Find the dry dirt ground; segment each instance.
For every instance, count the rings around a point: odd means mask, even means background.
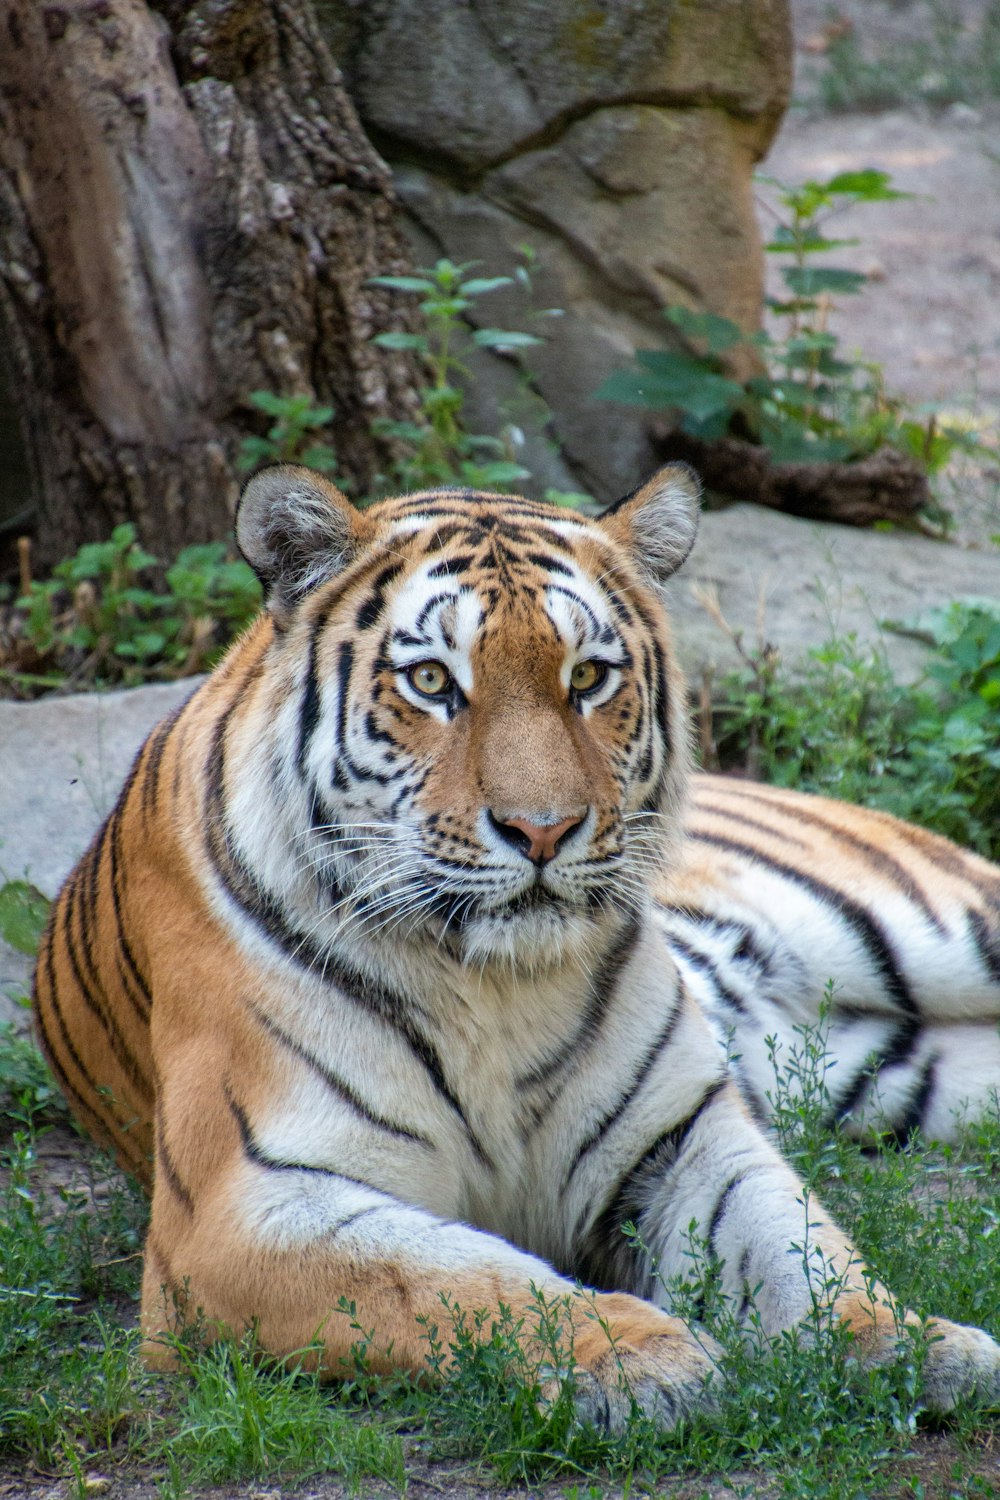
[[[911,201],[865,206],[842,214],[830,228],[839,235],[860,237],[860,245],[837,253],[837,262],[868,272],[872,279],[861,295],[845,300],[831,320],[845,347],[883,364],[889,388],[917,402],[937,403],[944,411],[972,413],[985,431],[996,431],[1000,409],[1000,100],[933,111],[920,103],[885,113],[834,115],[797,103],[788,115],[764,170],[788,183],[871,166],[891,172],[894,185],[915,195]],[[799,99],[816,95],[807,75],[823,69],[825,31],[839,19],[851,22],[872,53],[928,21],[928,5],[850,0],[832,7],[826,0],[795,0]],[[958,471],[948,501],[955,513],[959,543],[983,548],[1000,528],[1000,473],[978,470],[971,483]],[[413,1453],[409,1496],[525,1500],[528,1491],[497,1489],[486,1475],[456,1465],[430,1465]],[[947,1497],[956,1450],[946,1434],[925,1434],[915,1439],[904,1493]],[[700,1478],[661,1482],[656,1492],[685,1500],[743,1494],[767,1500],[781,1490],[758,1473],[730,1475],[724,1484]],[[0,1500],[66,1500],[80,1493],[76,1481],[0,1468]],[[346,1493],[338,1483],[310,1481],[300,1488],[262,1483],[203,1492],[220,1500],[275,1500],[292,1493],[304,1500],[337,1500]],[[84,1480],[83,1492],[119,1500],[156,1500],[155,1477],[106,1477],[96,1468]],[[78,1148],[68,1135],[51,1135],[47,1149],[52,1182],[65,1181]],[[982,1494],[1000,1494],[997,1453],[985,1450],[977,1461],[963,1454],[963,1470],[981,1476]],[[530,1492],[547,1500],[574,1493],[568,1481]],[[981,5],[950,6],[955,16],[979,17]],[[762,213],[766,220],[769,189],[761,188]],[[372,1484],[364,1494],[390,1494],[383,1486]],[[595,1492],[619,1497],[624,1492],[615,1486]],[[586,1481],[578,1492],[589,1498]]]
[[[871,279],[859,295],[841,299],[829,321],[844,350],[881,363],[889,392],[973,419],[995,442],[1000,424],[1000,98],[955,103],[934,110],[916,97],[911,105],[871,114],[833,114],[816,109],[820,74],[829,64],[823,50],[837,30],[850,25],[864,55],[892,60],[923,34],[932,55],[934,19],[966,28],[970,48],[978,38],[984,4],[936,0],[793,0],[796,41],[796,96],[762,171],[789,184],[869,167],[889,172],[893,186],[914,196],[908,200],[859,206],[837,215],[828,225],[832,237],[858,238],[858,245],[831,253],[829,262],[866,272]],[[959,467],[943,498],[955,514],[957,542],[984,546],[1000,528],[1000,471],[969,475]],[[762,185],[758,196],[765,233],[771,220],[772,189]],[[770,289],[774,295],[783,290],[773,263]]]

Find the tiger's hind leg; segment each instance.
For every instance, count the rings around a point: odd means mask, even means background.
[[[660,923],[682,974],[726,1045],[747,1099],[760,1118],[770,1117],[783,1090],[794,1089],[804,1061],[820,1073],[833,1118],[843,1118],[855,1134],[885,1129],[904,1140],[916,1126],[935,1139],[954,1139],[962,1121],[996,1113],[1000,1074],[1000,869],[937,836],[882,814],[825,799],[712,777],[699,777],[689,823],[688,855],[682,871],[661,892]]]

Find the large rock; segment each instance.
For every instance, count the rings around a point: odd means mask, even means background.
[[[760,316],[763,260],[751,192],[751,168],[768,148],[790,87],[791,39],[787,0],[661,0],[653,6],[622,0],[586,7],[572,0],[371,0],[363,6],[332,0],[321,13],[364,123],[394,169],[420,259],[478,260],[489,274],[513,270],[527,245],[532,259],[534,307],[562,309],[562,316],[535,327],[548,337],[521,365],[496,356],[479,357],[468,412],[471,428],[492,433],[511,422],[526,434],[521,457],[541,486],[583,488],[607,501],[655,465],[641,411],[593,403],[593,393],[611,371],[629,363],[636,347],[668,346],[672,334],[661,312],[670,302],[710,309],[752,329]],[[513,291],[484,297],[472,317],[489,326],[526,327],[524,295]]]
[[[53,896],[113,805],[137,750],[153,726],[194,690],[195,679],[178,682],[117,692],[51,697],[32,703],[0,702],[0,879],[28,879],[48,896]],[[0,940],[0,1021],[23,1016],[15,997],[30,987],[31,962]]]
[[[1000,550],[971,550],[912,534],[880,533],[809,521],[741,503],[703,516],[695,550],[668,586],[668,600],[682,662],[692,683],[708,670],[715,677],[742,664],[731,633],[736,633],[751,655],[765,645],[775,648],[793,675],[807,652],[836,637],[855,636],[860,654],[882,653],[898,681],[912,684],[925,673],[929,658],[929,647],[920,639],[889,627],[913,622],[929,610],[963,598],[988,598],[1000,602]],[[730,633],[724,632],[702,600],[716,603]]]

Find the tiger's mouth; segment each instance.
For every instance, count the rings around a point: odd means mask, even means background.
[[[605,904],[602,894],[596,890],[570,894],[551,889],[540,872],[531,882],[514,893],[479,894],[472,900],[467,893],[441,892],[433,904],[433,913],[448,933],[457,935],[478,924],[495,924],[506,927],[530,926],[540,921],[551,923],[575,917],[587,917]]]

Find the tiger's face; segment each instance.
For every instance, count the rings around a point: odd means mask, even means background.
[[[370,939],[436,943],[464,961],[539,965],[554,960],[643,899],[648,878],[667,852],[687,766],[682,694],[654,584],[682,561],[694,538],[698,493],[688,472],[674,466],[597,521],[516,497],[443,491],[392,500],[359,514],[320,478],[298,469],[267,470],[249,485],[237,525],[241,545],[271,590],[276,654],[296,680],[296,718],[284,724],[283,799],[301,864],[326,888],[330,915]]]

